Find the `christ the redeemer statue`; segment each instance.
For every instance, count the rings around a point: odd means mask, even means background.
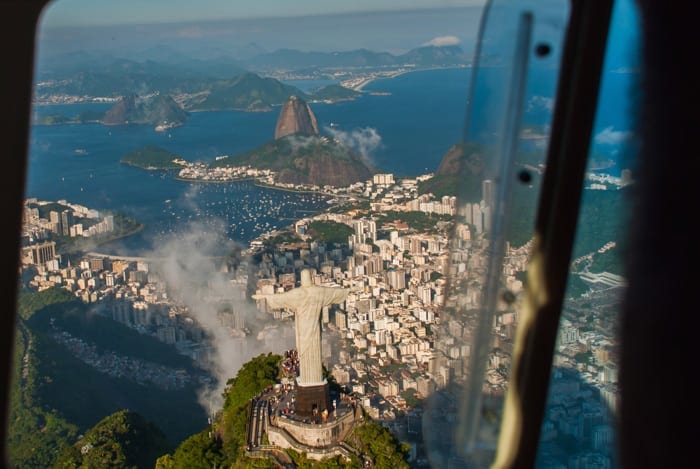
[[[342,288],[317,286],[312,284],[310,270],[304,269],[301,273],[301,286],[281,294],[263,295],[253,295],[252,299],[265,299],[272,309],[287,308],[295,313],[295,328],[296,342],[299,359],[300,374],[297,380],[299,386],[319,386],[325,384],[322,365],[320,315],[322,307],[342,303],[347,298],[349,291]]]

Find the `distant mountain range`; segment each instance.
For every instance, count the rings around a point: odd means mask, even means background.
[[[197,111],[208,110],[220,110],[231,109],[252,111],[269,110],[271,106],[281,104],[293,95],[306,96],[302,91],[293,86],[287,85],[273,78],[262,77],[253,73],[242,73],[232,79],[213,83],[209,90],[187,97],[180,102],[185,109]]]
[[[281,49],[267,51],[252,43],[246,49],[246,54],[234,54],[221,50],[187,54],[165,45],[155,46],[141,52],[130,54],[128,58],[83,51],[61,54],[43,60],[38,64],[37,81],[65,79],[82,72],[109,75],[135,73],[150,75],[156,73],[165,76],[178,76],[224,78],[246,71],[263,72],[275,69],[294,70],[334,67],[352,68],[359,67],[378,67],[412,65],[418,67],[430,67],[468,64],[472,57],[458,45],[440,46],[423,46],[412,49],[402,55],[362,49],[328,52]]]
[[[282,105],[291,95],[313,101],[336,101],[353,99],[362,93],[337,85],[329,85],[311,94],[305,93],[296,87],[285,84],[273,78],[266,78],[250,72],[246,72],[227,80],[219,80],[211,82],[209,88],[203,88],[196,92],[179,94],[174,97],[166,94],[154,94],[143,96],[129,94],[122,97],[106,112],[87,111],[71,118],[57,113],[37,112],[33,117],[33,123],[37,125],[56,125],[74,123],[99,122],[106,125],[145,124],[154,125],[160,130],[184,124],[190,111],[222,110],[269,111],[274,106]]]
[[[281,68],[292,70],[314,68],[375,68],[393,66],[435,67],[440,66],[455,66],[466,65],[471,58],[463,50],[459,45],[441,47],[433,46],[426,46],[413,49],[404,54],[396,55],[386,52],[376,52],[365,49],[337,52],[305,52],[289,49],[280,49],[273,52],[257,55],[241,64],[250,70],[269,71]]]
[[[237,77],[246,76],[246,72],[267,75],[296,73],[319,78],[329,78],[340,69],[366,72],[394,67],[411,67],[415,69],[467,65],[471,58],[458,46],[427,46],[414,49],[404,54],[394,55],[387,52],[375,52],[364,49],[334,52],[307,52],[289,49],[284,49],[256,54],[246,59],[235,60],[225,55],[204,59],[191,57],[173,50],[160,48],[145,56],[158,56],[158,60],[149,59],[137,60],[107,56],[86,52],[75,52],[54,57],[39,63],[35,83],[35,101],[48,102],[51,95],[106,97],[116,98],[133,94],[146,95],[157,92],[173,96],[186,94],[190,95],[210,91],[216,96],[216,92],[234,86]]]

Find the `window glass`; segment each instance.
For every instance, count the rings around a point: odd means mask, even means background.
[[[563,307],[552,372],[545,418],[543,422],[538,467],[620,467],[615,450],[617,404],[619,397],[618,377],[619,349],[618,325],[621,303],[626,285],[623,258],[632,199],[637,151],[636,127],[639,77],[639,26],[638,13],[633,1],[615,1],[612,15],[597,111],[565,301]]]
[[[193,455],[209,464],[302,464],[312,459],[334,458],[338,464],[425,467],[467,462],[487,466],[494,453],[527,262],[568,14],[568,2],[425,2],[416,10],[398,8],[393,1],[358,3],[353,7],[268,5],[176,2],[87,2],[60,0],[47,7],[39,29],[21,254],[22,260],[9,435],[10,463],[19,467],[47,467],[59,462],[92,465],[105,450],[126,464],[148,467],[190,466]],[[148,452],[103,439],[106,426],[114,433],[140,432]],[[318,288],[307,326],[299,326],[309,304],[285,299],[311,285]],[[621,137],[625,127],[601,123],[600,142]]]
[[[435,392],[430,396],[424,417],[425,438],[432,464],[436,467],[452,464],[467,464],[473,467],[488,467],[494,456],[506,392],[508,387],[515,334],[520,318],[520,305],[533,236],[534,219],[545,162],[564,36],[568,19],[568,2],[496,2],[489,3],[483,17],[472,77],[470,99],[463,142],[454,150],[452,179],[457,187],[458,212],[450,243],[447,277],[449,281],[436,338],[435,368],[439,373]]]

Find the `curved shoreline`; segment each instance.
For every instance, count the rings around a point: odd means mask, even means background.
[[[134,229],[121,233],[118,235],[111,236],[100,239],[84,240],[80,240],[86,243],[93,242],[95,247],[106,245],[114,242],[128,237],[138,233],[145,228],[145,224],[138,221],[138,225]],[[66,248],[66,254],[70,255],[75,253],[80,252],[86,251],[83,246],[79,246],[77,243],[67,250]]]
[[[265,188],[272,189],[289,192],[300,193],[309,193],[322,195],[327,196],[331,198],[337,196],[334,194],[329,194],[325,192],[317,190],[306,189],[298,189],[279,186],[263,183],[255,180],[254,184],[255,186]]]
[[[259,178],[255,177],[249,177],[226,180],[218,180],[196,179],[183,178],[176,176],[172,179],[183,182],[206,183],[217,183],[221,184],[241,182],[252,181],[254,186],[258,187],[283,191],[297,193],[308,193],[326,196],[331,198],[338,197],[338,194],[334,194],[322,191],[323,190],[302,189],[298,189],[275,185],[273,184],[267,184],[259,181]]]
[[[385,79],[392,79],[402,75],[411,73],[433,71],[437,70],[460,69],[471,68],[470,65],[456,66],[438,66],[434,67],[413,69],[407,70],[403,69],[388,73],[387,75],[369,76],[361,80],[361,82],[354,86],[347,88],[363,93],[371,93],[373,92],[364,90],[365,87],[375,81]],[[357,77],[358,80],[361,77]]]
[[[221,184],[251,181],[257,179],[254,176],[242,178],[233,179],[229,180],[215,180],[201,179],[183,178],[178,176],[174,176],[173,179],[177,181],[185,182],[204,183],[217,183]]]
[[[137,221],[138,225],[134,229],[127,231],[115,236],[111,236],[103,240],[98,240],[96,244],[99,246],[105,244],[111,243],[120,239],[126,238],[140,232],[145,228],[145,224]]]

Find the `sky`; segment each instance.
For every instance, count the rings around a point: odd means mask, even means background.
[[[324,52],[350,50],[362,48],[399,54],[447,36],[467,50],[474,45],[484,0],[419,0],[401,3],[397,0],[362,0],[354,2],[303,0],[293,2],[286,0],[248,0],[244,2],[216,0],[187,1],[179,0],[92,0],[57,0],[45,9],[40,22],[38,40],[40,52],[48,55],[83,50],[107,51],[113,54],[118,50],[122,55],[163,45],[205,58],[201,54],[221,55],[221,51],[231,52],[253,44],[268,51],[284,48]]]
[[[104,25],[114,24],[158,23],[268,17],[281,17],[373,11],[475,6],[482,6],[485,2],[481,0],[356,0],[349,1],[323,0],[199,0],[58,0],[49,4],[44,13],[44,20],[46,27],[54,27],[82,25],[87,22]]]
[[[46,7],[38,30],[38,50],[39,64],[45,58],[78,51],[86,51],[135,60],[160,59],[147,55],[159,47],[202,59],[230,57],[236,60],[283,48],[322,52],[346,51],[364,48],[379,52],[401,54],[420,46],[440,44],[459,44],[466,53],[473,53],[487,0],[244,0],[55,0]],[[638,27],[632,0],[618,0],[616,4],[613,30],[610,35],[608,68],[636,69],[638,64],[628,40]],[[494,17],[499,6],[506,5],[509,11],[514,5],[533,6],[541,21],[548,5],[566,5],[568,0],[496,0],[488,18]],[[486,38],[513,42],[513,34],[489,26]],[[565,28],[565,19],[552,26],[558,29]]]

